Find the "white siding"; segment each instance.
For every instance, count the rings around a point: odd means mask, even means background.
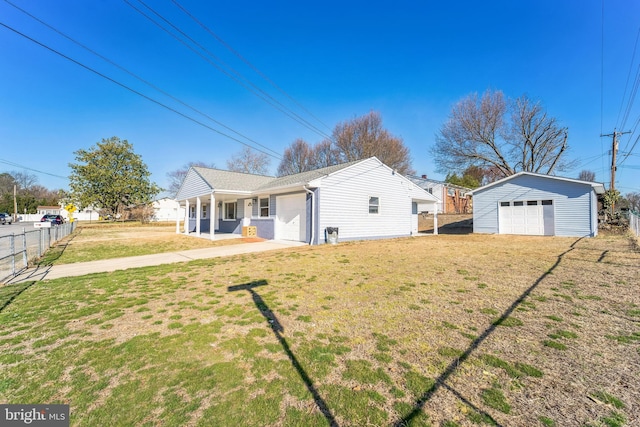
[[[522,175],[485,189],[476,190],[473,195],[474,211],[473,215],[474,233],[499,233],[498,219],[499,221],[498,206],[500,201],[553,200],[555,227],[555,236],[592,236],[597,234],[597,224],[594,220],[595,214],[595,193],[590,185],[544,177]]]
[[[413,184],[374,159],[369,159],[322,179],[319,195],[319,221],[317,227],[319,234],[318,238],[322,241],[326,227],[339,227],[339,240],[348,240],[400,236],[407,236],[411,234],[411,221],[412,193],[417,192]],[[379,214],[369,214],[369,200],[371,196],[379,198]]]

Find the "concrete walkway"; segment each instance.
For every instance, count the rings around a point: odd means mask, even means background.
[[[7,284],[34,281],[56,279],[64,277],[72,277],[95,273],[108,272],[125,269],[183,262],[200,259],[204,259],[275,250],[292,247],[306,245],[306,243],[290,241],[275,241],[274,240],[252,243],[242,243],[231,245],[156,254],[67,264],[30,268],[5,283]]]

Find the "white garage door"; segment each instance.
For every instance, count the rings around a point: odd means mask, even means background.
[[[499,209],[499,234],[505,234],[536,235],[554,235],[554,213],[552,200],[526,200],[524,201],[500,202]]]
[[[275,239],[302,241],[306,241],[306,194],[295,194],[297,195],[278,196],[276,199],[276,212]]]

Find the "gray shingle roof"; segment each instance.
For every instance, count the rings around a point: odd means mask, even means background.
[[[358,160],[315,170],[276,178],[276,177],[265,176],[214,169],[202,167],[194,167],[194,170],[208,182],[210,186],[216,190],[241,191],[267,191],[273,189],[307,184],[311,181],[328,175],[362,161]]]
[[[255,189],[256,191],[260,190],[264,190],[308,184],[309,182],[346,168],[363,160],[360,160],[350,162],[314,170],[277,178],[272,181],[266,183]]]
[[[210,186],[216,190],[243,191],[251,191],[267,183],[276,179],[275,177],[266,176],[242,173],[202,167],[194,167],[194,169],[204,180],[208,182]]]

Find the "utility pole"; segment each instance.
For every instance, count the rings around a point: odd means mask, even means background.
[[[14,183],[14,209],[13,222],[17,222],[17,187]]]
[[[614,128],[614,132],[611,134],[601,135],[601,137],[612,136],[612,152],[611,175],[610,192],[613,194],[615,191],[615,176],[617,168],[616,161],[617,157],[618,145],[618,136],[630,133],[630,131],[622,132],[617,132]],[[611,212],[612,218],[614,213],[615,202],[613,202],[611,206]]]

